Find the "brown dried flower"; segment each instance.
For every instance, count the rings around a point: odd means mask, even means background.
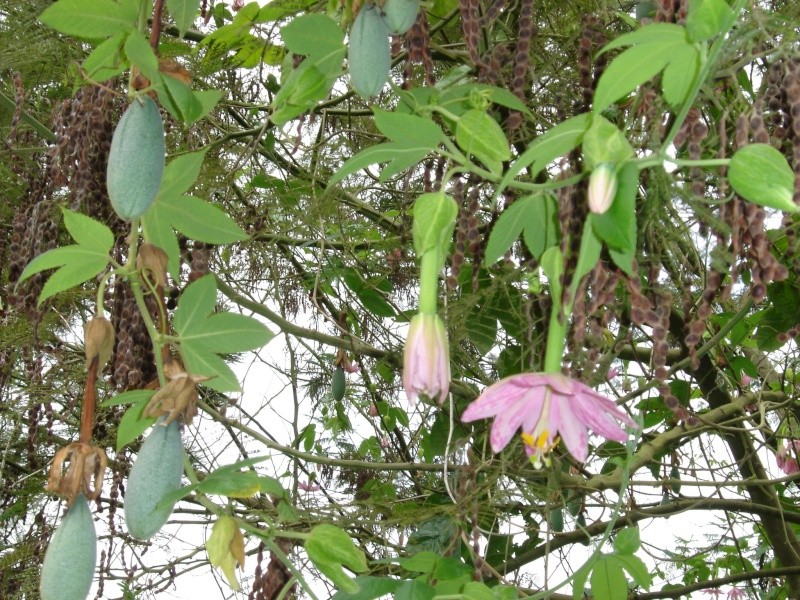
[[[73,502],[80,492],[90,501],[96,499],[100,493],[105,470],[107,466],[107,458],[103,449],[86,443],[74,442],[56,452],[52,463],[46,488],[49,492],[53,493],[65,499],[70,506]]]
[[[166,367],[168,383],[157,391],[143,411],[143,417],[156,418],[166,413],[167,416],[163,424],[167,425],[177,418],[181,423],[190,424],[197,413],[197,404],[198,396],[196,384],[207,380],[207,377],[191,375],[183,370],[177,361],[173,361]]]

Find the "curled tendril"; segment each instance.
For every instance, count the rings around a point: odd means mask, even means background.
[[[103,449],[86,443],[74,442],[56,452],[52,463],[46,488],[49,492],[53,493],[67,500],[68,504],[72,505],[77,495],[81,493],[89,500],[95,500],[101,492],[103,479],[107,464],[107,456]]]

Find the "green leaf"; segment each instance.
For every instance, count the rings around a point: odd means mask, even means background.
[[[254,470],[238,471],[227,470],[218,470],[211,473],[196,486],[197,490],[210,495],[217,495],[226,496],[230,498],[250,498],[261,491],[261,482],[258,474]]]
[[[354,581],[359,589],[351,594],[341,590],[332,596],[330,600],[375,600],[387,596],[392,596],[398,587],[403,583],[401,580],[370,576],[358,576]]]
[[[295,18],[288,24],[281,29],[281,36],[287,48],[294,53],[309,56],[315,63],[317,58],[336,52],[343,46],[344,33],[337,23],[327,15],[310,13]]]
[[[596,115],[609,107],[613,103],[626,96],[640,85],[650,80],[666,66],[670,60],[671,53],[676,49],[656,43],[647,43],[638,45],[628,49],[612,60],[601,76],[596,88],[593,105],[593,109]]]
[[[750,144],[738,150],[732,157],[728,170],[729,183],[740,196],[756,204],[789,212],[798,212],[800,208],[793,202],[794,174],[781,152],[767,144]]]
[[[211,89],[207,90],[196,90],[193,92],[195,99],[199,102],[201,109],[201,117],[209,114],[223,96],[224,94],[222,90],[216,89]]]
[[[296,14],[310,7],[316,3],[316,0],[273,0],[261,8],[256,19],[260,22],[274,21],[290,15]]]
[[[241,387],[235,374],[225,361],[216,354],[200,346],[189,344],[180,345],[180,353],[188,372],[197,375],[209,377],[209,381],[204,381],[203,385],[211,389],[221,392],[236,392],[241,391]]]
[[[484,256],[484,264],[490,265],[496,262],[513,244],[519,237],[534,211],[536,206],[541,200],[541,196],[530,196],[517,200],[503,211],[491,229]]]
[[[572,584],[573,591],[572,596],[572,600],[583,600],[586,583],[593,566],[597,561],[597,557],[593,556],[582,566],[575,573]]]
[[[677,108],[687,101],[688,97],[700,69],[700,55],[698,49],[694,46],[684,46],[676,49],[669,63],[664,71],[661,84],[664,98],[671,107]]]
[[[633,526],[624,528],[618,531],[614,540],[614,549],[618,554],[632,555],[640,548],[640,535],[638,527]]]
[[[159,73],[159,78],[152,82],[157,93],[161,105],[165,107],[175,119],[186,124],[190,124],[199,117],[202,107],[197,99],[195,98],[191,88],[182,82],[170,76]]]
[[[156,422],[157,418],[143,418],[143,412],[152,396],[156,392],[151,392],[150,397],[143,397],[126,411],[121,418],[117,431],[116,450],[117,452],[144,433],[146,430]]]
[[[65,226],[72,237],[80,245],[94,249],[99,253],[101,252],[107,254],[110,250],[114,243],[114,236],[110,229],[105,225],[85,215],[62,208],[63,217]]]
[[[199,175],[206,152],[208,148],[203,149],[195,152],[190,152],[176,157],[165,167],[162,178],[157,197],[166,197],[178,195],[185,193],[192,185],[196,180]]]
[[[436,590],[425,582],[414,580],[406,581],[395,590],[394,600],[432,600],[436,594]]]
[[[247,239],[248,235],[218,206],[196,197],[187,195],[171,196],[158,198],[151,209],[157,205],[160,213],[171,225],[176,230],[192,239],[211,244],[227,244]]]
[[[260,348],[272,339],[273,335],[263,324],[251,317],[244,315],[226,312],[221,312],[200,320],[195,320],[185,325],[180,334],[181,343],[200,344],[217,353],[237,353]]]
[[[616,126],[600,115],[594,114],[591,125],[584,135],[582,143],[582,148],[587,170],[593,170],[597,165],[605,163],[618,164],[634,156],[634,152],[624,133]]]
[[[690,0],[685,25],[691,41],[698,42],[709,40],[726,31],[734,21],[735,16],[729,5],[723,0]]]
[[[259,476],[260,488],[261,492],[282,499],[288,498],[288,493],[278,480],[272,477],[263,475]]]
[[[180,37],[182,37],[185,33],[192,25],[198,14],[200,4],[200,0],[167,0],[166,4],[168,10],[172,16],[178,28]]]
[[[610,248],[624,252],[630,252],[636,248],[636,196],[638,191],[639,173],[638,167],[635,162],[626,162],[617,173],[617,179],[618,185],[614,200],[609,210],[602,214],[591,214],[590,217],[595,234]]]
[[[525,169],[529,170],[529,176],[533,178],[552,161],[568,153],[582,142],[583,136],[591,121],[592,114],[588,113],[583,113],[560,123],[535,139],[530,145],[509,168],[498,185],[498,189],[504,189],[518,175]]]
[[[602,248],[602,244],[595,234],[592,227],[591,223],[588,219],[584,226],[578,262],[573,279],[571,295],[574,296],[581,279],[594,268],[599,259]]]
[[[465,112],[458,120],[455,133],[456,141],[465,152],[473,155],[490,168],[495,163],[509,160],[512,157],[506,136],[499,124],[483,110],[473,109]]]
[[[96,82],[101,82],[120,74],[128,68],[128,65],[122,56],[121,49],[125,41],[126,36],[125,32],[118,32],[95,48],[82,64],[82,68],[85,73],[87,78]]]
[[[401,557],[397,559],[398,564],[408,571],[413,572],[427,574],[433,572],[439,559],[439,555],[430,551],[422,551],[410,557]]]
[[[532,113],[523,101],[518,98],[517,96],[507,89],[485,84],[470,84],[471,87],[487,95],[492,102],[523,113],[527,116],[532,117]]]
[[[651,23],[637,30],[617,37],[612,40],[602,48],[599,54],[602,54],[612,49],[639,44],[654,44],[664,46],[680,45],[688,43],[686,31],[682,26],[669,23]]]
[[[214,310],[216,303],[216,281],[211,273],[196,280],[188,285],[181,294],[178,304],[173,316],[173,323],[176,330],[181,331],[194,322],[200,321]]]
[[[105,407],[126,404],[133,404],[141,402],[143,400],[149,401],[156,392],[153,390],[131,390],[117,394],[104,401],[100,405],[100,407]]]
[[[181,194],[192,186],[200,172],[206,149],[181,155],[174,159],[166,166],[156,200],[142,217],[142,222],[145,240],[159,247],[167,254],[169,271],[177,280],[180,275],[180,249],[177,238],[172,230],[177,230],[188,237],[207,243],[216,244],[225,244],[243,240],[249,237],[231,218],[215,205],[198,198]]]
[[[452,235],[453,229],[458,212],[458,207],[455,200],[441,192],[434,192],[421,195],[413,204],[413,239],[415,251],[418,257],[431,250],[436,249],[442,250]]]
[[[39,305],[53,295],[78,285],[96,276],[108,266],[109,254],[113,245],[113,234],[106,226],[82,214],[63,209],[64,222],[67,229],[78,244],[52,249],[34,258],[25,268],[19,278],[18,285],[33,275],[42,271],[58,267],[57,271],[53,273],[43,287],[38,300]]]
[[[361,151],[345,162],[342,166],[329,180],[328,185],[331,186],[339,182],[347,176],[373,164],[388,163],[381,174],[380,180],[384,181],[392,175],[417,165],[431,152],[427,146],[409,142],[390,142],[376,145]]]
[[[373,106],[375,122],[378,129],[388,138],[394,141],[408,143],[417,147],[425,147],[432,150],[445,141],[445,137],[440,127],[430,119],[408,114],[385,111]]]
[[[179,346],[187,371],[192,374],[212,378],[203,384],[218,391],[236,391],[240,389],[237,378],[231,369],[217,353],[241,352],[261,347],[274,336],[265,326],[252,317],[225,312],[213,313],[216,302],[216,283],[213,275],[209,274],[190,284],[182,293],[173,317],[173,322],[179,337]]]
[[[648,589],[652,584],[652,576],[649,569],[642,559],[634,555],[619,555],[616,557],[618,562],[631,577],[636,584],[643,588]]]
[[[479,582],[468,582],[463,587],[461,591],[464,600],[497,600],[493,590],[483,583]]]
[[[60,0],[50,6],[41,14],[40,19],[44,24],[62,33],[76,37],[87,39],[98,39],[107,38],[119,32],[127,32],[133,30],[139,14],[131,3],[120,4],[110,0]]]
[[[342,530],[332,524],[321,524],[312,529],[305,543],[305,549],[309,557],[316,567],[333,582],[336,586],[345,591],[352,594],[359,591],[358,585],[341,568],[345,567],[357,573],[367,571],[368,567],[364,553],[355,546],[351,538]]]
[[[613,555],[603,555],[597,561],[593,568],[590,580],[591,584],[591,588],[594,600],[627,600],[628,596],[628,589],[626,577],[620,564]]]
[[[127,57],[131,64],[137,66],[143,75],[152,81],[157,81],[159,77],[159,69],[158,60],[148,40],[141,32],[134,30],[129,34],[124,46]]]
[[[178,240],[173,230],[169,216],[166,212],[159,210],[159,202],[154,202],[141,218],[145,241],[153,244],[161,249],[168,255],[168,269],[177,282],[180,278],[180,265],[181,253]]]

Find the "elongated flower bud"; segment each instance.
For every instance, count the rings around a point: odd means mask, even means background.
[[[588,197],[589,207],[592,213],[603,214],[608,210],[613,202],[617,189],[617,178],[615,169],[613,165],[609,163],[601,163],[591,172],[589,183]]]

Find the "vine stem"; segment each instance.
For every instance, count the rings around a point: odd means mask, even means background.
[[[159,385],[163,387],[166,383],[166,378],[164,372],[164,360],[162,352],[163,338],[151,316],[145,301],[140,279],[135,267],[139,240],[139,218],[132,220],[131,226],[127,275],[139,310],[146,327],[153,346],[153,352],[158,374]]]
[[[83,444],[90,444],[91,441],[96,409],[96,387],[97,373],[99,365],[99,356],[95,355],[91,362],[88,370],[81,410],[81,417],[79,438],[79,442]]]

